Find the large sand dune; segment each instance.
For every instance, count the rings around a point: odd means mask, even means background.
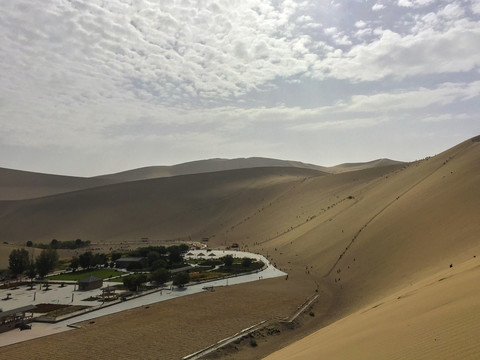
[[[325,359],[478,359],[480,352],[480,304],[478,300],[480,295],[480,259],[474,258],[415,283],[397,292],[330,325],[286,348],[268,356],[266,360]]]
[[[82,333],[89,342],[107,331],[115,345],[100,353],[103,358],[125,358],[127,344],[112,339],[130,339],[143,358],[179,358],[267,318],[287,316],[308,296],[318,293],[319,299],[312,309],[316,317],[306,316],[300,329],[283,331],[278,335],[258,340],[258,347],[220,356],[238,359],[259,359],[315,330],[322,329],[299,344],[307,359],[316,353],[315,342],[326,344],[325,358],[334,358],[338,348],[351,346],[359,352],[339,351],[339,358],[390,358],[419,358],[441,352],[429,352],[427,339],[418,339],[410,350],[388,345],[398,333],[400,344],[408,344],[407,333],[418,334],[428,331],[445,322],[442,338],[455,339],[456,330],[478,338],[480,331],[467,317],[476,310],[473,300],[478,287],[469,287],[469,281],[478,281],[473,255],[480,254],[478,235],[480,231],[480,142],[469,140],[434,157],[413,163],[392,165],[336,174],[325,174],[314,170],[285,168],[257,168],[147,180],[106,186],[42,199],[0,203],[0,235],[21,243],[26,240],[81,237],[89,240],[117,242],[144,236],[166,240],[179,238],[196,240],[208,235],[210,246],[224,246],[236,241],[243,247],[266,255],[283,270],[289,273],[288,281],[277,279],[223,289],[217,297],[192,296],[181,301],[187,311],[177,312],[174,305],[159,304],[150,309],[163,314],[155,323],[159,329],[169,329],[170,341],[161,348],[151,347],[161,334],[152,330],[151,314],[141,310],[128,317],[128,323],[135,331],[125,333],[124,315],[118,314],[101,321],[105,326],[87,326],[85,331],[63,334],[29,342],[30,350],[43,355],[56,346],[59,357],[80,356],[78,346],[66,347],[58,344],[75,343],[74,337]],[[441,344],[453,349],[449,354],[479,355],[478,348],[469,345],[469,353],[461,352],[466,342],[450,340]],[[20,345],[0,349],[6,355],[23,354]],[[300,349],[296,347],[271,356],[285,359]],[[192,309],[201,308],[203,321],[192,322]],[[366,347],[378,337],[385,341],[384,345]],[[459,275],[440,282],[438,277],[446,277],[445,271]],[[397,329],[392,324],[397,318],[403,320]],[[459,320],[452,320],[458,304]],[[405,297],[411,289],[416,289],[415,296]],[[184,342],[185,332],[192,341]],[[175,312],[175,321],[169,316]],[[362,323],[371,325],[367,330]]]
[[[0,168],[0,200],[17,200],[41,197],[95,187],[115,183],[116,181],[109,179],[87,178],[36,173],[25,171]]]
[[[293,168],[257,168],[163,178],[122,183],[42,198],[12,202],[0,202],[0,238],[9,239],[9,242],[23,242],[30,240],[34,242],[49,241],[54,237],[60,240],[87,239],[96,242],[128,241],[145,237],[162,240],[199,240],[203,237],[219,236],[238,221],[254,212],[266,202],[271,201],[290,189],[294,184],[308,177],[324,175],[315,170]]]
[[[132,181],[174,176],[185,175],[232,170],[271,167],[291,167],[327,171],[326,167],[299,162],[257,157],[251,158],[225,159],[212,159],[195,161],[169,166],[153,166],[130,170],[117,173],[98,176],[101,178],[119,181]]]
[[[110,184],[183,175],[188,175],[231,170],[273,167],[288,167],[315,170],[331,173],[336,173],[397,164],[401,162],[385,159],[381,159],[363,163],[356,163],[342,164],[332,167],[326,167],[299,162],[256,157],[252,158],[226,159],[212,159],[189,162],[170,166],[156,166],[146,167],[89,178],[57,175],[30,172],[26,171],[0,168],[0,200],[18,200],[42,197],[96,187]]]

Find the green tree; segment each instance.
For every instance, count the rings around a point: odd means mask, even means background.
[[[179,246],[173,245],[169,247],[168,246],[168,251],[169,255],[168,256],[171,263],[171,264],[175,264],[180,263],[183,261],[181,248]]]
[[[170,272],[167,270],[163,268],[160,268],[151,273],[151,281],[155,282],[159,284],[163,284],[169,280],[170,276]]]
[[[28,277],[29,278],[33,280],[36,277],[37,273],[37,272],[35,264],[32,257],[32,259],[33,260],[29,261],[29,266],[28,266],[26,274]]]
[[[53,249],[57,249],[59,246],[59,241],[56,239],[52,239],[50,245],[51,248]]]
[[[97,253],[93,255],[91,262],[91,266],[101,265],[105,265],[106,262],[107,264],[108,259],[107,255],[103,253]]]
[[[93,253],[89,251],[84,253],[79,256],[79,264],[82,268],[87,269],[93,264]]]
[[[40,278],[44,278],[48,273],[54,270],[58,262],[59,257],[57,251],[54,249],[43,249],[37,258],[35,263],[38,274]]]
[[[33,242],[29,240],[29,241],[26,242],[26,246],[28,247],[32,247],[33,246]]]
[[[158,252],[154,251],[149,251],[147,255],[148,262],[148,266],[151,267],[155,261],[159,260],[161,257],[161,256]]]
[[[232,255],[227,255],[221,258],[221,259],[226,267],[231,267],[233,264],[234,260]]]
[[[111,261],[113,261],[114,262],[122,257],[122,254],[118,252],[112,252],[111,257]]]
[[[70,267],[75,271],[78,269],[79,265],[79,258],[75,256],[73,257],[72,258],[72,259],[70,263]]]
[[[16,277],[21,274],[26,270],[27,270],[29,263],[29,255],[27,250],[25,249],[13,249],[9,256],[9,268],[15,276]]]
[[[167,268],[167,263],[162,257],[154,262],[153,263],[150,268],[151,271],[154,271],[161,268]]]
[[[142,285],[144,283],[148,280],[145,274],[132,274],[134,275],[130,275],[123,278],[123,283],[126,288],[131,291],[138,291],[138,290]]]
[[[185,272],[181,272],[176,274],[173,280],[173,285],[177,286],[182,287],[190,281],[190,277],[189,273]]]
[[[242,259],[242,267],[249,268],[252,263],[252,259],[247,257],[246,257]]]

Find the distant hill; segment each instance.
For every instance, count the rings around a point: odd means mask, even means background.
[[[338,173],[399,164],[400,162],[386,159],[382,159],[364,163],[343,164],[332,167],[326,167],[299,162],[257,157],[250,158],[226,159],[212,159],[189,162],[171,166],[156,166],[146,167],[88,178],[47,174],[0,168],[0,200],[18,200],[42,197],[117,183],[168,177],[223,171],[241,169],[276,167],[285,167],[315,170],[330,173]]]
[[[350,171],[364,170],[370,168],[402,164],[402,162],[386,159],[380,159],[368,162],[352,163],[341,164],[333,167],[327,167],[295,161],[282,160],[258,157],[250,158],[224,159],[212,159],[189,162],[171,166],[157,166],[147,167],[99,176],[98,178],[111,180],[119,182],[141,180],[155,178],[183,175],[230,170],[263,167],[290,167],[316,170],[331,173],[338,173]]]
[[[97,178],[89,178],[66,176],[46,174],[17,170],[0,168],[0,200],[17,200],[41,197],[95,187],[114,183],[115,181],[109,179]]]
[[[224,159],[219,158],[195,161],[169,166],[156,166],[146,167],[110,174],[100,176],[96,178],[118,181],[132,181],[175,176],[212,172],[240,169],[267,167],[289,167],[309,169],[323,171],[327,171],[326,167],[319,166],[295,161],[289,161],[257,157],[250,158]]]

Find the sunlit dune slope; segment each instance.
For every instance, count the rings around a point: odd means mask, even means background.
[[[366,169],[386,166],[397,165],[404,163],[403,162],[387,159],[379,159],[368,162],[356,163],[345,163],[330,167],[328,167],[326,171],[333,173],[337,173],[362,170]]]
[[[406,287],[388,297],[381,299],[367,307],[362,309],[267,357],[268,360],[325,359],[478,359],[480,352],[480,301],[480,258],[472,259],[444,270]]]
[[[401,292],[439,272],[466,261],[480,252],[479,234],[480,230],[480,145],[478,141],[469,140],[435,157],[411,164],[352,192],[354,204],[329,217],[327,221],[296,237],[291,237],[290,252],[287,244],[281,247],[281,239],[271,241],[284,253],[295,252],[295,261],[311,267],[310,276],[331,285],[330,292],[323,293],[323,301],[330,305],[327,315],[333,321],[366,307],[374,305],[393,293]],[[428,331],[445,321],[444,339],[450,337],[447,345],[457,349],[460,358],[478,356],[479,349],[471,346],[471,338],[480,338],[480,328],[470,321],[470,316],[478,310],[473,300],[478,294],[478,288],[469,282],[478,281],[478,271],[474,276],[469,273],[451,288],[435,287],[435,292],[422,291],[410,304],[386,307],[381,316],[355,315],[325,328],[312,338],[270,358],[293,358],[294,352],[303,359],[318,354],[327,358],[358,358],[360,353],[366,358],[436,358],[442,350],[429,350],[433,345],[420,339],[411,346],[416,349],[409,355],[407,349],[392,345],[397,341],[405,346],[409,343],[410,336]],[[399,329],[391,322],[397,319],[404,319],[403,337],[396,339]],[[457,331],[469,333],[464,341],[454,341]],[[283,264],[291,260],[280,257],[278,262]],[[454,349],[444,354],[457,354]],[[470,341],[468,349],[463,346]],[[335,333],[337,343],[332,339]]]

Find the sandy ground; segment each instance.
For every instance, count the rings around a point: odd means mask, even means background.
[[[323,359],[478,359],[480,351],[480,304],[478,300],[480,295],[480,260],[476,258],[431,276],[371,305],[305,338],[300,341],[265,358],[266,360]]]
[[[219,288],[214,292],[204,292],[194,295],[154,304],[95,319],[93,323],[80,323],[81,329],[29,341],[27,347],[24,342],[0,348],[1,358],[19,359],[34,354],[36,359],[56,359],[100,357],[106,359],[128,359],[132,358],[153,359],[177,359],[199,350],[227,336],[235,334],[239,330],[283,313],[287,315],[294,311],[295,305],[303,300],[303,294],[284,290],[280,285],[286,281],[282,278],[265,280],[247,284]],[[271,308],[272,301],[276,302],[276,308]]]

